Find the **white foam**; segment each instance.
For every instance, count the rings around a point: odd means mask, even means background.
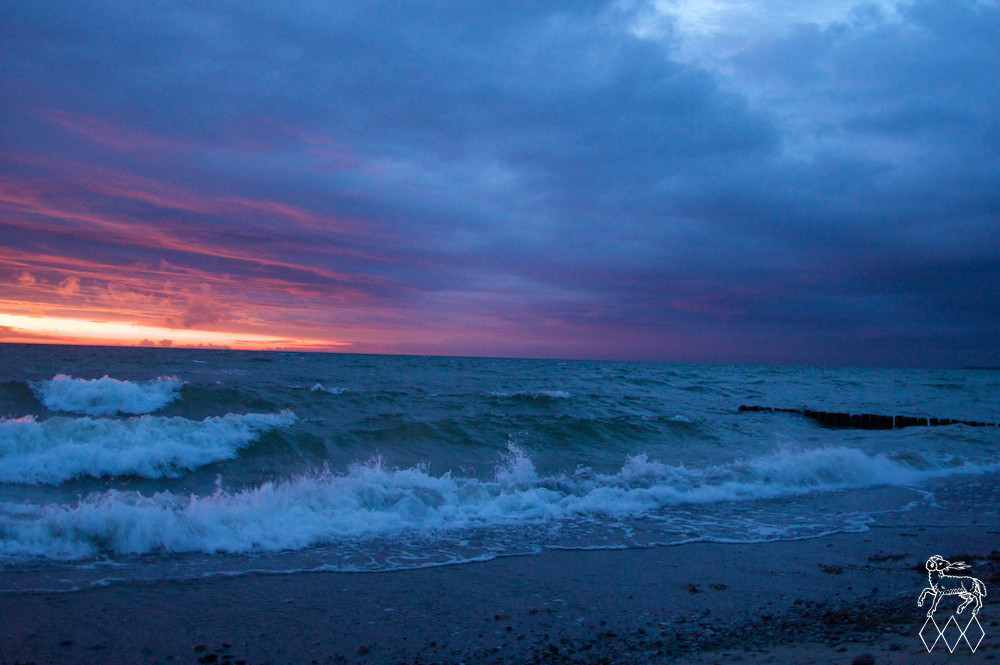
[[[323,472],[232,493],[219,489],[208,496],[183,496],[165,492],[147,496],[134,492],[111,491],[90,495],[71,505],[0,504],[0,558],[78,559],[103,553],[132,554],[167,552],[249,552],[295,550],[326,543],[353,543],[371,537],[422,536],[472,528],[504,528],[572,519],[643,516],[671,520],[671,505],[750,500],[794,495],[823,490],[890,485],[908,486],[937,475],[983,471],[972,465],[918,470],[885,457],[845,448],[779,452],[749,461],[698,469],[652,461],[642,455],[630,457],[616,474],[602,474],[583,468],[571,474],[540,476],[524,451],[512,445],[492,479],[429,474],[425,467],[388,468],[378,459],[351,467],[344,473]]]
[[[97,416],[115,415],[119,413],[135,415],[153,412],[165,406],[177,398],[183,382],[175,377],[161,377],[154,380],[139,383],[119,380],[105,376],[99,379],[75,379],[68,375],[58,374],[53,379],[30,383],[32,390],[43,404],[50,410]]]
[[[550,399],[554,400],[559,399],[568,399],[572,397],[571,393],[560,390],[523,390],[514,392],[492,391],[489,394],[494,397],[503,398],[525,398],[537,400],[541,400]]]
[[[85,417],[79,418],[56,417],[40,422],[31,416],[18,419],[0,419],[0,482],[31,484],[56,484],[74,477],[134,475],[150,478],[176,476],[179,472],[232,457],[264,431],[291,424],[296,418],[289,410],[278,414],[233,414],[196,421],[178,417],[142,416],[123,420]]]
[[[539,478],[535,467],[529,456],[524,449],[512,442],[508,442],[507,453],[501,456],[501,462],[494,471],[495,479],[503,485],[514,486],[521,486],[537,482]]]
[[[324,392],[329,394],[338,395],[348,391],[346,388],[338,387],[327,388],[321,382],[316,382],[310,389],[311,392]]]

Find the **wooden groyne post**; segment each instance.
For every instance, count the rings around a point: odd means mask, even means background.
[[[959,424],[976,427],[991,426],[999,426],[995,423],[946,418],[915,417],[899,415],[892,416],[871,414],[854,414],[838,412],[828,412],[803,409],[768,407],[753,405],[740,405],[738,412],[779,412],[800,414],[808,417],[827,427],[834,428],[880,430],[917,426],[941,426]]]

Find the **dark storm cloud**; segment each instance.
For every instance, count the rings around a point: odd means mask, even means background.
[[[267,278],[297,292],[312,321],[357,326],[367,310],[380,325],[438,330],[421,351],[518,353],[509,336],[528,329],[522,353],[677,358],[813,362],[1000,363],[987,331],[999,329],[1000,142],[995,111],[1000,101],[1000,13],[995,2],[904,3],[893,13],[862,4],[842,22],[783,26],[757,38],[718,63],[676,56],[683,35],[667,15],[656,38],[638,37],[630,28],[650,8],[640,3],[212,3],[9,3],[0,10],[7,55],[0,67],[9,119],[1,128],[11,246],[46,253],[75,237],[72,254],[123,258],[121,252],[220,275]],[[88,163],[103,174],[87,180],[78,173]],[[953,355],[939,351],[942,337],[955,339]],[[103,229],[81,243],[99,216]]]

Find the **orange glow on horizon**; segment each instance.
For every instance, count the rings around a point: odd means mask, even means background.
[[[0,313],[0,341],[13,342],[34,342],[71,344],[209,347],[254,350],[331,350],[336,347],[349,346],[349,342],[282,337],[249,333],[167,328],[120,321],[97,321],[73,318],[16,315]]]

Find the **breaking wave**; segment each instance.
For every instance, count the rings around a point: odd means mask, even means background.
[[[499,391],[492,391],[487,394],[496,399],[507,399],[525,401],[541,401],[564,400],[570,399],[572,396],[569,392],[561,390],[524,390],[515,392]]]
[[[199,421],[176,417],[143,416],[125,419],[55,417],[39,422],[32,416],[15,419],[0,419],[0,482],[27,484],[56,484],[81,476],[100,477],[130,475],[155,478],[176,476],[182,471],[236,456],[237,452],[266,431],[291,424],[296,418],[291,411],[275,414],[228,414]]]
[[[41,402],[50,410],[97,416],[107,416],[119,414],[137,415],[151,413],[162,408],[176,399],[179,395],[183,382],[175,377],[161,377],[154,380],[138,383],[116,379],[105,376],[99,379],[78,379],[59,373],[53,379],[30,383],[31,388]]]
[[[351,466],[343,473],[321,472],[233,492],[221,490],[205,496],[119,491],[93,493],[72,504],[0,504],[0,558],[74,560],[97,556],[178,553],[234,553],[290,550],[383,537],[414,537],[468,533],[462,530],[564,522],[577,519],[611,520],[644,517],[669,523],[674,505],[764,499],[816,492],[888,485],[910,487],[934,476],[984,471],[973,464],[926,464],[924,469],[883,456],[840,447],[800,451],[781,451],[756,459],[697,469],[651,461],[644,454],[628,458],[618,472],[605,474],[582,468],[567,474],[540,476],[528,454],[512,444],[491,478],[483,479],[446,474],[434,477],[425,467],[389,468],[379,459]]]
[[[317,381],[309,390],[314,393],[319,392],[328,393],[334,395],[340,395],[349,390],[347,388],[339,387],[327,387]]]

